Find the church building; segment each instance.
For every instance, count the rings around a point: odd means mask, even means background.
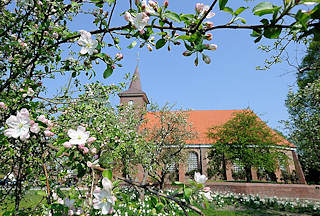
[[[212,140],[209,139],[207,134],[210,127],[222,125],[232,118],[234,113],[242,111],[240,110],[194,110],[192,111],[186,111],[189,115],[189,120],[192,124],[192,128],[198,135],[196,139],[187,141],[185,150],[187,154],[186,162],[177,165],[177,177],[179,181],[184,182],[189,178],[186,174],[196,171],[208,176],[208,164],[209,160],[207,156],[209,151],[212,146]],[[287,139],[282,138],[279,144],[279,148],[288,156],[289,160],[288,166],[279,166],[275,173],[278,182],[284,182],[283,177],[283,173],[290,173],[295,175],[296,183],[306,184],[303,172],[296,153],[296,146],[286,140]],[[137,66],[134,73],[133,78],[129,87],[127,90],[119,94],[120,100],[120,104],[127,105],[125,104],[138,106],[146,108],[149,103],[147,95],[144,91],[142,91],[139,71]],[[242,168],[239,164],[232,164],[226,161],[226,181],[240,180],[236,178],[237,172],[241,172]],[[256,169],[252,168],[251,172],[252,176],[252,181],[267,181],[268,179],[259,177],[259,174]],[[152,118],[153,115],[147,113],[143,118]]]

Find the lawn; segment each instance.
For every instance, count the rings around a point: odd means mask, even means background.
[[[306,216],[309,214],[298,214],[286,212],[282,212],[270,210],[265,210],[249,209],[245,209],[219,210],[208,209],[203,211],[206,216],[299,216]]]
[[[38,192],[38,191],[29,191],[22,201],[21,202],[20,207],[25,208],[33,208],[37,206],[40,202],[45,202],[45,197],[43,200],[43,196],[39,195]],[[2,215],[5,210],[13,210],[14,208],[14,201],[12,200],[6,200],[6,202],[1,205],[0,208],[0,215]]]
[[[308,216],[311,214],[304,214],[292,213],[280,211],[271,210],[253,209],[249,209],[245,207],[236,208],[232,206],[227,206],[221,209],[204,209],[203,212],[206,216]],[[29,191],[21,203],[21,207],[26,208],[33,208],[39,204],[41,202],[46,202],[45,198],[41,195],[39,195],[38,191]],[[12,201],[7,201],[7,202],[1,205],[0,208],[0,215],[2,215],[5,210],[10,210],[14,209],[14,206]],[[197,216],[197,214],[193,213],[189,214],[192,216]]]

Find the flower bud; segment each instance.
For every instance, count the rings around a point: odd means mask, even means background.
[[[202,3],[196,3],[195,8],[195,9],[197,13],[201,13],[204,7],[204,4]]]
[[[167,8],[169,3],[168,0],[165,0],[163,4],[165,8]]]
[[[206,45],[206,49],[211,50],[216,50],[217,49],[217,45],[215,44],[206,44],[205,47]]]
[[[116,59],[119,60],[123,59],[123,54],[121,53],[117,53],[116,55]]]
[[[149,5],[154,8],[158,6],[157,5],[158,3],[152,0],[149,0]]]
[[[208,21],[203,24],[208,28],[212,28],[214,26],[213,23],[214,22]]]
[[[0,102],[0,108],[5,109],[7,109],[7,107],[4,102]]]
[[[210,41],[211,40],[212,40],[213,35],[211,34],[213,33],[207,33],[205,36],[206,39]]]
[[[203,60],[206,64],[210,64],[211,62],[211,61],[210,57],[204,54],[202,54],[202,58]]]
[[[90,150],[86,147],[85,147],[82,149],[84,154],[87,154],[89,151]]]
[[[92,163],[89,161],[87,161],[87,165],[90,169],[92,167]]]
[[[97,149],[96,148],[92,148],[91,151],[94,155],[95,154],[97,153]]]
[[[96,138],[94,137],[89,137],[87,141],[88,144],[90,144],[96,141]]]
[[[192,52],[187,50],[183,52],[183,56],[188,56],[192,55]]]
[[[72,146],[73,145],[69,142],[66,142],[62,145],[66,148],[71,148]]]
[[[46,130],[45,129],[44,134],[46,137],[50,137],[56,135],[54,133],[48,130]]]
[[[147,44],[147,49],[151,52],[153,49],[150,44]]]

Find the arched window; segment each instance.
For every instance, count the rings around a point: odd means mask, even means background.
[[[242,172],[244,169],[243,165],[241,164],[238,158],[237,158],[235,162],[234,160],[233,167],[233,172],[236,173]]]
[[[130,100],[128,103],[129,106],[132,106],[134,104],[133,100]]]
[[[187,163],[188,167],[187,172],[189,172],[195,170],[199,170],[198,154],[195,152],[189,152]]]

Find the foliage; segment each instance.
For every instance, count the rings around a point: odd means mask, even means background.
[[[185,158],[184,152],[187,140],[190,140],[194,138],[196,134],[192,130],[192,126],[188,119],[188,113],[184,111],[171,111],[174,106],[166,105],[160,109],[155,105],[151,107],[145,122],[142,126],[144,135],[147,139],[149,144],[147,152],[144,156],[145,161],[142,165],[146,173],[159,184],[160,188],[163,188],[167,175],[170,174],[170,169],[174,168],[176,169]]]
[[[214,127],[209,131],[208,136],[213,139],[214,142],[209,153],[210,163],[211,169],[223,175],[225,172],[226,163],[238,164],[242,166],[245,173],[245,177],[247,181],[251,181],[251,168],[264,169],[269,172],[274,172],[277,167],[278,160],[279,161],[287,160],[287,158],[277,146],[279,139],[264,122],[262,122],[251,110],[244,110],[234,114],[233,118],[231,119],[223,125]]]
[[[320,49],[319,42],[314,41],[310,45],[306,55],[303,60],[300,69],[297,74],[297,79],[298,89],[295,91],[290,91],[287,98],[286,103],[287,108],[290,115],[289,120],[285,123],[290,132],[290,138],[298,147],[298,154],[308,183],[319,184],[320,182],[320,164],[319,160],[320,154],[320,106],[319,102],[320,94],[320,80],[319,59]]]

